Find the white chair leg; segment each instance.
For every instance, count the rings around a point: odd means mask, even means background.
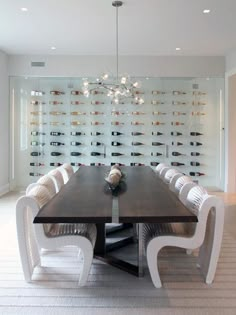
[[[79,279],[79,286],[83,286],[86,284],[90,270],[92,264],[93,256],[93,248],[90,242],[86,239],[87,242],[86,246],[83,247],[83,249],[81,245],[81,253],[83,256],[83,264]]]
[[[158,239],[152,239],[149,243],[147,247],[147,251],[146,252],[148,265],[151,277],[153,284],[156,288],[161,288],[162,286],[162,285],[159,274],[158,267],[158,261],[157,263],[158,254],[161,248],[158,243],[157,240]]]

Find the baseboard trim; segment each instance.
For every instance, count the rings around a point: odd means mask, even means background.
[[[9,192],[10,190],[10,185],[9,184],[5,184],[7,185],[0,186],[0,196],[1,196]]]

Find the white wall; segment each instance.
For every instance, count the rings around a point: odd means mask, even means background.
[[[119,72],[122,73],[126,72],[133,76],[168,77],[223,77],[225,72],[225,58],[220,56],[194,57],[189,57],[179,56],[175,57],[149,56],[119,56]],[[13,76],[35,76],[59,76],[70,77],[96,76],[108,70],[116,74],[116,61],[114,56],[54,56],[50,55],[46,56],[17,56],[10,56],[9,69],[9,74]],[[31,61],[44,61],[46,65],[45,68],[31,67]]]
[[[9,88],[8,84],[9,80],[8,79],[8,56],[4,53],[0,51],[0,146],[1,150],[0,161],[0,195],[1,195],[9,191]]]
[[[226,72],[229,73],[227,72],[232,72],[232,71],[236,72],[236,50],[233,51],[231,51],[228,55],[227,53],[226,60]]]

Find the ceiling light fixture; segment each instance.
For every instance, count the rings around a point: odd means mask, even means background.
[[[83,79],[83,91],[84,95],[88,97],[93,90],[101,89],[106,90],[107,94],[111,99],[113,103],[118,104],[123,99],[128,98],[133,99],[135,103],[141,104],[145,103],[142,97],[139,97],[140,92],[137,89],[141,88],[141,83],[138,81],[132,81],[129,75],[126,74],[119,77],[119,62],[118,49],[119,45],[118,38],[118,8],[123,5],[123,1],[113,1],[112,4],[116,9],[116,78],[110,77],[108,73],[103,73],[100,77],[96,79],[96,82],[91,82],[87,79]]]
[[[56,48],[57,47],[53,46],[52,45],[51,50],[56,50]]]
[[[24,7],[22,7],[21,10],[23,12],[27,12],[28,10],[28,8]]]
[[[204,9],[203,12],[205,14],[209,14],[211,10],[209,9]]]
[[[177,46],[175,50],[178,51],[180,51],[182,49],[178,47]]]

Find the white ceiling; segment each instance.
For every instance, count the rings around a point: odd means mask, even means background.
[[[236,0],[123,0],[124,4],[119,10],[119,55],[225,55],[231,50],[236,48]],[[111,4],[113,0],[0,0],[0,49],[9,54],[46,54],[69,55],[115,55],[115,16],[116,10]],[[211,14],[203,14],[202,10],[207,8],[211,9]],[[23,13],[20,7],[28,7],[28,12]],[[182,47],[180,52],[175,51],[175,47]],[[56,46],[56,50],[51,50],[50,46]]]

